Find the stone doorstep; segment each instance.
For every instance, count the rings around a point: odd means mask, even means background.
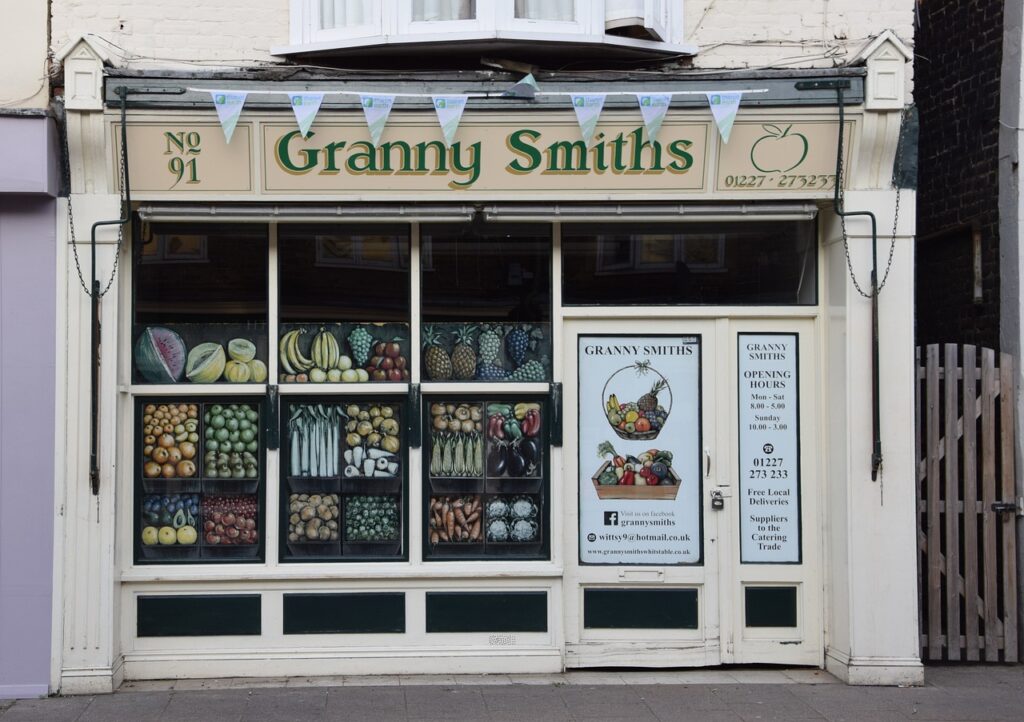
[[[281,678],[235,678],[125,681],[117,693],[282,688],[378,686],[462,686],[469,685],[492,686],[536,685],[545,686],[697,685],[750,684],[842,684],[839,680],[824,670],[803,668],[791,669],[704,669],[689,670],[573,671],[557,674],[505,674],[483,675],[478,674],[343,676]]]

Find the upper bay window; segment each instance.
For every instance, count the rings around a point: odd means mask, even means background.
[[[406,44],[415,43],[423,49],[450,50],[449,43],[458,43],[461,50],[495,49],[495,42],[505,50],[535,47],[537,42],[544,43],[548,52],[581,47],[601,48],[603,53],[636,56],[655,56],[694,52],[692,47],[683,44],[683,0],[473,0],[291,0],[290,46],[273,50],[276,54],[373,52],[380,54],[399,53]]]

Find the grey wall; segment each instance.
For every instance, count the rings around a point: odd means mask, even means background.
[[[50,675],[52,603],[55,403],[56,238],[56,199],[47,193],[13,193],[0,190],[0,698],[47,695]],[[0,118],[0,164],[50,162],[46,155],[53,152],[52,141],[12,149],[4,133],[12,119]],[[38,184],[38,176],[30,172],[26,177]],[[47,118],[35,119],[35,123],[52,124]]]

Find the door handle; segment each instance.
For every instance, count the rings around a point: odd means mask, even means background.
[[[709,450],[705,447],[703,451],[704,457],[704,478],[709,480],[711,469],[711,456]]]

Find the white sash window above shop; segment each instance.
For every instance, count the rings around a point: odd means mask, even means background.
[[[694,48],[683,44],[683,3],[663,0],[495,0],[291,0],[290,46],[273,50],[277,54],[325,53],[342,54],[351,51],[397,52],[406,43],[428,44],[436,49],[445,49],[447,43],[460,43],[459,50],[467,50],[464,44],[477,42],[493,51],[495,42],[510,48],[544,42],[547,51],[564,49],[575,53],[590,48],[630,55],[664,55],[696,52]]]

